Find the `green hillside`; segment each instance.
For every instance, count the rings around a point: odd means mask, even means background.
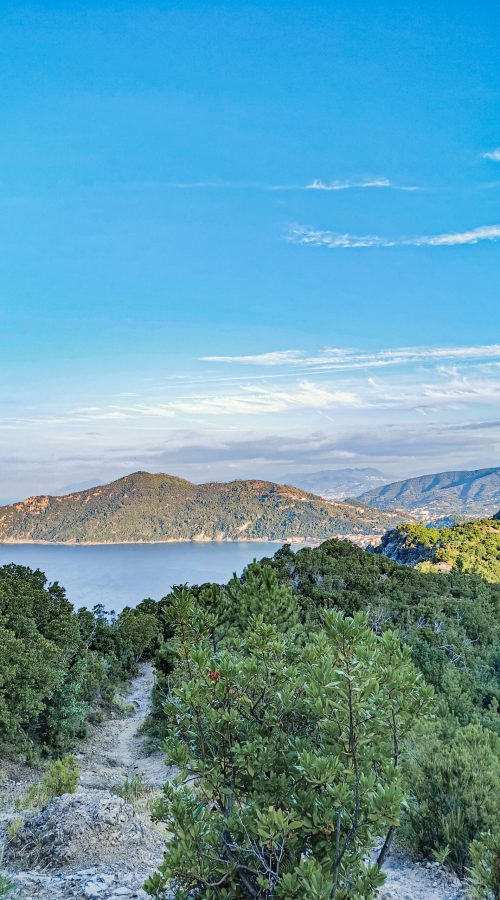
[[[453,569],[469,574],[478,575],[490,582],[500,582],[500,520],[494,519],[461,523],[449,528],[427,528],[422,525],[401,525],[386,534],[383,539],[378,551],[396,561],[427,571],[437,570],[446,571]]]
[[[398,523],[400,516],[371,509],[359,502],[346,503],[329,501],[296,488],[263,481],[239,481],[198,485],[169,475],[137,472],[106,485],[62,496],[39,496],[0,508],[0,540],[4,542],[35,541],[80,543],[196,540],[200,541],[247,540],[274,540],[317,541],[336,535],[359,535],[380,533]]]

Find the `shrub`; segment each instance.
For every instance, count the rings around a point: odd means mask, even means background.
[[[500,900],[500,830],[495,832],[483,834],[476,840],[472,842],[470,850],[471,860],[471,866],[468,873],[468,877],[470,888],[470,895],[477,900]]]
[[[56,797],[66,793],[74,793],[77,786],[79,774],[76,758],[71,754],[53,762],[49,768],[43,780],[36,782],[28,788],[25,794],[16,804],[17,809],[40,808],[44,806]]]
[[[72,755],[68,755],[60,759],[53,762],[44,780],[44,783],[48,793],[51,798],[67,793],[74,793],[77,786],[79,774],[76,758]]]
[[[470,860],[469,849],[471,842],[479,838],[480,833],[495,827],[498,821],[500,788],[500,738],[478,725],[470,725],[460,729],[451,719],[434,734],[428,728],[422,734],[405,766],[406,779],[412,794],[402,835],[412,849],[425,856],[436,855],[447,850],[447,863],[462,877]]]
[[[130,778],[126,778],[123,785],[114,787],[114,793],[123,798],[127,803],[134,804],[145,796],[150,793],[151,789],[144,781],[140,775],[133,774]]]
[[[13,841],[17,836],[21,830],[24,824],[24,818],[21,816],[14,816],[8,823],[6,829],[6,834],[9,841]]]
[[[249,896],[348,900],[373,897],[384,879],[378,866],[365,861],[377,835],[386,834],[381,863],[398,822],[403,797],[399,771],[401,748],[409,728],[428,706],[431,697],[394,634],[376,638],[360,613],[350,619],[333,610],[325,611],[322,630],[308,638],[297,624],[291,597],[286,633],[260,616],[250,617],[240,638],[230,637],[214,645],[213,618],[196,605],[185,589],[173,593],[170,614],[177,630],[173,645],[178,662],[171,679],[172,688],[164,708],[171,734],[165,745],[170,757],[181,770],[177,788],[166,786],[155,812],[172,833],[161,868],[146,884],[152,897],[164,897],[173,885],[177,898]],[[279,602],[285,606],[288,594],[281,591]],[[267,613],[265,594],[260,608]]]
[[[9,896],[14,887],[13,883],[6,874],[0,871],[0,900],[3,900]]]
[[[35,758],[43,751],[52,756],[60,756],[73,748],[75,739],[84,735],[87,717],[95,704],[112,702],[115,686],[136,674],[138,660],[143,656],[150,656],[161,642],[162,633],[159,606],[145,600],[136,610],[125,610],[116,618],[97,605],[93,611],[82,609],[75,612],[62,587],[56,583],[50,585],[42,572],[11,564],[0,568],[0,746]]]

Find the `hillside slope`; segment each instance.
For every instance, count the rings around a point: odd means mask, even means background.
[[[402,521],[399,515],[371,509],[358,502],[334,503],[292,487],[261,481],[241,481],[197,485],[185,480],[167,475],[137,472],[105,485],[63,496],[39,496],[0,508],[0,542],[36,541],[77,543],[194,540],[244,540],[317,541],[336,535],[358,535],[380,533]]]
[[[500,503],[500,467],[467,471],[453,471],[427,475],[396,482],[362,493],[358,499],[377,508],[387,510],[402,508],[410,510],[426,520],[441,516],[489,517],[498,510]]]
[[[500,521],[493,519],[458,524],[450,528],[426,528],[422,525],[401,525],[386,534],[376,551],[398,562],[427,571],[437,570],[448,571],[455,569],[465,573],[478,575],[490,582],[500,583]]]

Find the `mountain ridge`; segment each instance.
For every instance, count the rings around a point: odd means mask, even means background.
[[[324,469],[311,472],[297,472],[287,475],[285,480],[299,488],[309,491],[327,499],[343,500],[358,496],[363,492],[379,487],[388,483],[388,478],[378,469],[371,467],[344,467],[336,469]]]
[[[368,508],[361,501],[337,502],[324,499],[295,487],[261,480],[214,482],[198,485],[176,476],[138,471],[106,484],[64,495],[39,495],[0,508],[0,542],[91,543],[251,540],[270,540],[298,542],[319,541],[335,535],[361,535],[380,534],[401,521],[398,515]]]
[[[358,499],[381,510],[407,509],[425,520],[445,516],[453,516],[473,518],[486,518],[494,514],[500,506],[500,466],[473,470],[453,470],[425,475],[389,483],[379,488],[358,495]]]

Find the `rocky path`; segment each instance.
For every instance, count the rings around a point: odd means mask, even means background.
[[[149,662],[142,667],[140,675],[132,683],[130,692],[125,696],[125,702],[134,708],[133,713],[125,718],[114,718],[106,721],[94,730],[77,756],[80,773],[80,785],[86,789],[93,788],[107,789],[123,783],[134,775],[140,777],[151,789],[160,788],[166,780],[167,772],[163,754],[159,751],[151,753],[148,748],[147,740],[140,734],[140,730],[150,710],[151,695],[154,679],[152,666]]]
[[[111,718],[93,729],[77,754],[80,776],[77,793],[55,800],[31,821],[33,840],[24,842],[25,859],[16,857],[17,864],[22,863],[22,871],[10,873],[15,883],[14,900],[61,900],[97,898],[104,900],[144,900],[148,897],[142,888],[145,878],[154,871],[162,858],[165,835],[152,825],[149,813],[151,801],[172,773],[166,766],[161,752],[149,753],[147,741],[140,730],[149,711],[153,674],[151,664],[144,665],[124,700],[134,708],[128,717]],[[395,852],[385,866],[387,881],[380,893],[380,900],[461,900],[465,895],[459,881],[434,863],[416,863]],[[140,779],[142,786],[141,796],[130,805],[115,792],[134,776]],[[12,812],[4,812],[3,817],[7,821]]]
[[[163,753],[149,751],[147,739],[139,732],[149,711],[153,676],[152,666],[146,663],[123,700],[134,709],[129,716],[109,719],[91,729],[88,737],[76,753],[80,774],[77,792],[57,799],[29,821],[25,827],[9,873],[15,884],[12,900],[69,900],[73,898],[110,900],[147,898],[141,886],[162,860],[165,835],[150,821],[151,802],[159,793],[163,784],[172,774],[165,765]],[[126,794],[124,799],[116,793],[135,777],[139,796],[132,798]]]
[[[432,862],[412,862],[405,855],[395,852],[389,857],[384,868],[386,875],[386,882],[380,893],[380,900],[462,900],[466,895],[460,881],[436,863]]]

